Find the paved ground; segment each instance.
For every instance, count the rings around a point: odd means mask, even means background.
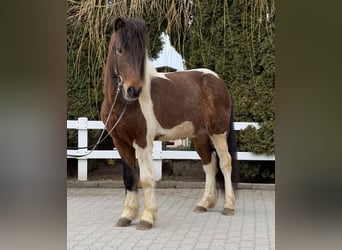
[[[134,228],[138,221],[134,221],[130,227],[122,228],[115,227],[115,223],[121,214],[124,198],[124,189],[120,188],[68,188],[67,205],[67,221],[67,248],[84,250],[89,249],[93,250],[102,249],[187,249],[275,249],[275,190],[257,190],[241,189],[237,190],[235,215],[231,217],[220,215],[223,208],[223,197],[220,196],[216,207],[203,214],[192,213],[192,210],[202,195],[203,189],[157,189],[156,194],[159,210],[157,222],[151,230],[145,231],[138,231]],[[140,202],[142,205],[142,193],[140,189]]]

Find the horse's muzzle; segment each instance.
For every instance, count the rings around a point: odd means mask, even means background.
[[[129,86],[127,89],[127,95],[128,99],[132,100],[136,100],[139,96],[142,90],[142,87],[136,88],[132,86]]]

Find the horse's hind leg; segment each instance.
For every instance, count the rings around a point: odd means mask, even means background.
[[[218,154],[220,162],[219,163],[222,172],[224,176],[225,190],[225,199],[223,215],[233,215],[234,213],[235,197],[232,185],[231,178],[232,166],[231,161],[231,157],[228,151],[227,136],[227,132],[220,134],[214,134],[210,136],[210,137],[215,148]]]
[[[120,218],[115,225],[118,227],[125,227],[130,225],[132,221],[138,216],[139,208],[138,187],[137,189],[138,180],[137,169],[135,161],[135,153],[133,148],[127,146],[123,147],[121,144],[116,143],[117,148],[121,156],[123,164],[123,177],[124,183],[126,190],[126,196],[123,211]]]
[[[206,212],[208,208],[211,208],[215,206],[217,199],[216,181],[215,177],[217,172],[217,168],[216,163],[217,165],[216,156],[211,151],[210,141],[208,137],[197,137],[192,139],[195,148],[202,160],[203,166],[204,171],[206,176],[205,189],[203,196],[199,202],[193,212],[201,213],[202,212]]]

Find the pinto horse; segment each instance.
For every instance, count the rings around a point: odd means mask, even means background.
[[[126,195],[123,212],[115,225],[119,227],[129,226],[133,220],[138,217],[139,209],[138,186],[139,179],[144,195],[144,209],[136,228],[139,230],[150,229],[156,220],[158,209],[155,194],[156,182],[154,176],[152,156],[153,140],[167,141],[188,137],[192,139],[193,144],[201,159],[206,177],[204,194],[193,211],[201,213],[215,206],[217,200],[216,175],[220,172],[224,177],[225,202],[223,211],[223,215],[233,215],[235,200],[231,177],[232,169],[232,155],[229,151],[227,141],[228,135],[232,135],[232,101],[224,83],[213,71],[206,69],[196,69],[171,73],[158,73],[151,65],[147,56],[147,29],[144,20],[117,18],[113,24],[113,32],[110,41],[105,69],[104,84],[104,98],[101,109],[101,119],[106,125],[106,129],[112,138],[113,142],[119,153],[123,164],[123,178],[126,190]],[[122,93],[115,95],[117,88]]]

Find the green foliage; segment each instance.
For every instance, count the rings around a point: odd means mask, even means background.
[[[250,128],[240,132],[238,137],[239,151],[249,151],[257,153],[274,153],[274,145],[275,105],[274,101],[275,77],[275,66],[274,35],[275,31],[274,12],[274,0],[264,1],[246,1],[242,0],[228,1],[211,0],[207,1],[194,1],[193,11],[194,21],[187,33],[183,53],[188,68],[206,67],[217,72],[225,81],[233,96],[235,121],[247,121],[260,122],[263,126],[258,130]],[[177,45],[176,41],[172,41],[173,45]]]
[[[239,132],[238,137],[238,145],[239,151],[254,152],[260,154],[264,153],[269,154],[274,154],[275,152],[274,129],[274,125],[272,121],[267,121],[263,123],[262,128],[258,129],[251,126],[249,126],[245,129]],[[269,136],[271,132],[274,136]]]
[[[261,165],[257,163],[255,164],[250,166],[249,164],[241,164],[240,169],[240,173],[246,178],[252,178],[256,177],[259,173],[261,168]]]
[[[241,161],[240,164],[240,182],[257,182],[270,183],[274,183],[275,178],[274,169],[274,164],[267,163],[263,162],[253,162]]]

